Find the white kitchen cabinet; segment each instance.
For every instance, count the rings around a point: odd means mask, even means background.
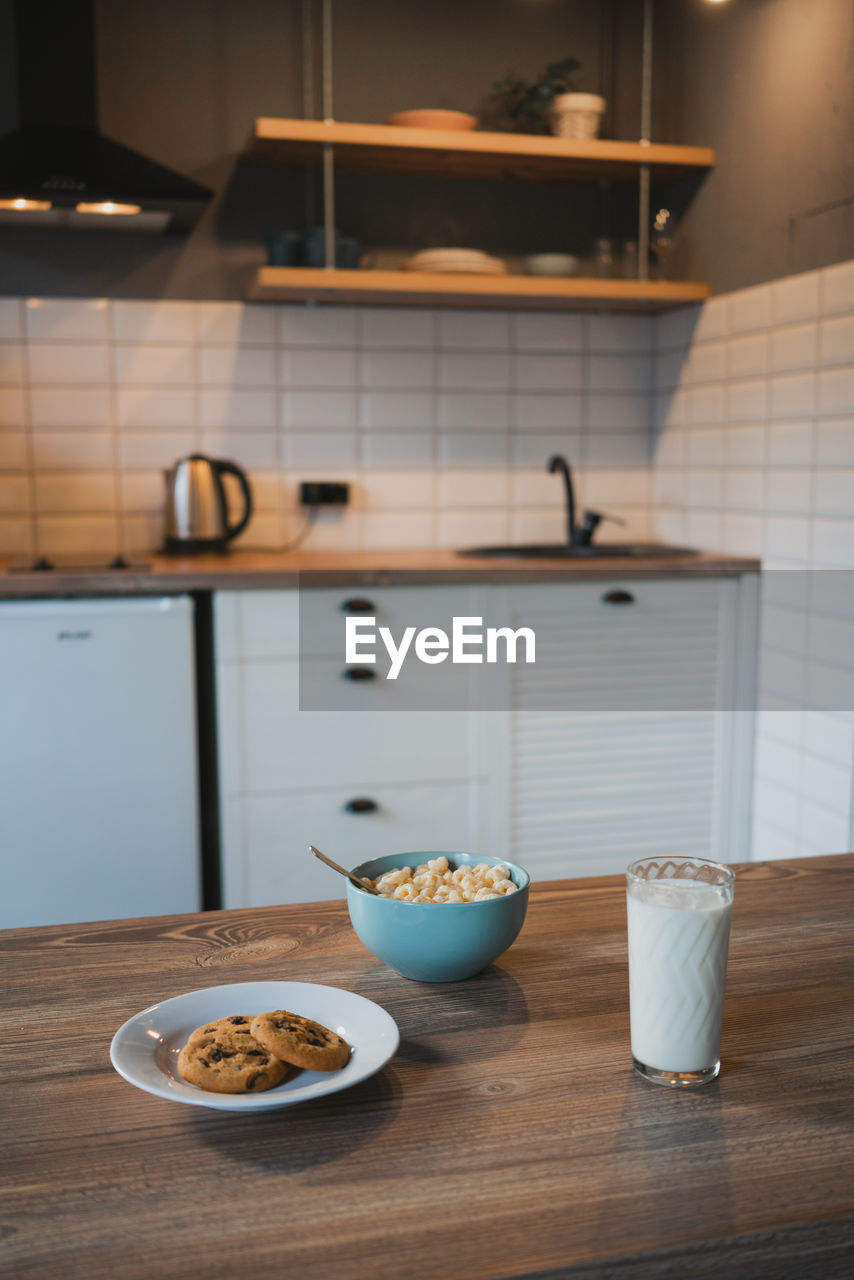
[[[495,602],[511,626],[532,626],[537,636],[537,663],[509,669],[509,785],[508,822],[512,854],[539,878],[621,872],[632,858],[647,855],[708,857],[729,862],[748,859],[756,638],[756,578],[633,580],[564,585],[525,585],[507,589]]]
[[[459,672],[459,697],[452,710],[430,710],[429,668],[409,667],[406,685],[384,679],[385,664],[378,660],[375,680],[344,680],[344,620],[349,606],[370,603],[378,625],[390,626],[397,637],[405,625],[426,626],[451,612],[482,613],[478,587],[425,588],[311,589],[311,614],[300,663],[300,599],[305,607],[306,591],[219,592],[214,599],[224,905],[228,907],[341,897],[343,885],[308,853],[309,842],[350,866],[365,858],[408,849],[475,848],[488,823],[482,811],[491,801],[494,769],[487,778],[478,712],[466,705],[468,673]],[[306,698],[325,701],[333,709],[305,710]]]
[[[349,866],[371,856],[416,849],[460,848],[517,859],[538,878],[619,872],[632,857],[650,853],[695,855],[734,861],[747,858],[753,726],[751,703],[755,661],[756,579],[696,578],[475,586],[217,592],[215,604],[224,902],[226,907],[341,897],[334,875],[307,855],[310,842]],[[399,635],[404,626],[447,625],[449,613],[484,617],[484,625],[532,628],[536,634],[537,662],[502,666],[490,672],[489,701],[479,700],[481,668],[444,669],[439,699],[431,668],[408,659],[408,690],[384,678],[344,681],[344,619],[348,604],[357,609],[369,603],[378,622]],[[303,609],[302,684],[299,646],[301,602]]]

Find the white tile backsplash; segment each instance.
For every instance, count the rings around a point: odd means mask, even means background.
[[[112,335],[115,341],[120,343],[189,344],[195,340],[197,306],[187,302],[167,302],[117,301],[112,304]]]
[[[432,311],[405,308],[382,307],[374,309],[365,309],[360,318],[361,331],[360,338],[362,347],[383,349],[401,348],[431,349],[434,339],[434,317]]]
[[[357,386],[357,355],[355,350],[336,350],[310,349],[286,350],[280,352],[278,364],[280,385],[287,387],[303,387],[324,390],[331,388],[344,388],[351,389]]]
[[[196,379],[195,349],[188,345],[145,345],[117,344],[114,348],[113,358],[116,384],[127,386],[136,385],[165,386],[194,386]],[[101,379],[81,378],[80,381],[96,381]],[[51,381],[64,381],[62,377],[54,377]],[[38,354],[39,348],[33,348]]]
[[[408,468],[426,467],[433,464],[435,453],[435,441],[431,431],[403,431],[363,432],[360,437],[360,461],[363,468]]]
[[[64,387],[60,389],[45,387],[31,387],[30,392],[30,416],[33,427],[62,429],[75,428],[108,430],[111,425],[112,414],[110,389],[106,386],[93,387]],[[4,411],[0,408],[3,422],[8,420]]]
[[[816,272],[809,272],[779,280],[771,285],[771,323],[777,327],[812,319],[818,316],[821,304],[820,283],[820,274]]]
[[[159,429],[170,430],[195,426],[197,413],[196,392],[191,389],[178,389],[155,387],[136,387],[132,388],[118,388],[115,392],[115,422],[118,427],[136,429]]]
[[[773,377],[769,381],[769,415],[773,421],[808,418],[814,412],[816,397],[816,380],[814,370],[807,372],[792,373]]]
[[[474,351],[481,350],[506,351],[511,344],[510,314],[500,311],[478,311],[462,309],[441,311],[437,315],[436,330],[438,347],[442,350],[455,351]]]
[[[202,302],[197,305],[196,319],[198,340],[203,343],[245,346],[275,346],[277,342],[275,307],[261,307],[231,302]]]
[[[285,427],[300,431],[311,430],[340,430],[355,429],[359,413],[359,398],[353,390],[333,390],[299,391],[293,390],[281,393],[280,405],[281,413],[280,421]]]
[[[582,360],[580,356],[560,354],[516,354],[512,360],[511,374],[513,387],[520,392],[580,392],[582,387]]]
[[[198,377],[202,387],[274,388],[277,380],[276,353],[273,348],[242,346],[215,346],[201,345],[198,349]]]
[[[510,316],[512,346],[518,351],[556,351],[568,353],[581,351],[583,344],[583,317],[572,314],[540,312],[518,312]]]
[[[28,381],[34,385],[53,384],[76,385],[82,384],[103,385],[110,381],[109,349],[105,343],[84,344],[77,342],[53,343],[30,343],[27,355]],[[0,348],[0,381],[3,381],[3,352]],[[15,380],[21,380],[20,372]]]
[[[686,321],[667,315],[658,319],[653,456],[653,516],[657,536],[764,558],[766,595],[778,602],[766,617],[760,656],[760,685],[766,710],[758,718],[753,857],[781,857],[833,852],[851,846],[854,749],[854,622],[842,614],[842,602],[854,599],[850,576],[854,566],[854,263],[845,263],[736,293],[705,305],[684,341]],[[717,375],[715,341],[726,342],[727,368]],[[705,391],[724,396],[727,414],[716,419],[714,399],[704,401]],[[845,574],[792,574],[791,570],[847,570]],[[825,717],[813,725],[807,742],[804,727],[809,717]]]
[[[854,312],[854,260],[835,265],[821,272],[821,286],[822,310],[825,315],[837,314],[844,312]]]
[[[372,389],[388,389],[432,388],[434,379],[434,357],[432,353],[421,351],[395,351],[388,349],[362,352],[359,362],[359,378],[361,387]]]
[[[73,471],[112,470],[115,464],[113,434],[102,431],[43,431],[37,430],[32,433],[33,466],[36,474],[47,471]]]
[[[26,333],[29,342],[69,340],[75,342],[107,342],[109,335],[109,314],[106,299],[27,299],[24,310]]]
[[[4,429],[0,475],[54,477],[32,494],[58,493],[58,474],[128,476],[128,487],[116,484],[119,505],[138,501],[143,483],[184,453],[200,448],[232,455],[255,473],[269,513],[290,511],[298,478],[347,472],[363,478],[364,512],[370,517],[373,492],[381,513],[414,514],[405,476],[437,476],[425,508],[443,510],[442,532],[432,525],[425,536],[445,539],[469,506],[484,514],[494,502],[508,512],[540,503],[545,464],[552,451],[566,453],[576,467],[580,502],[618,503],[649,514],[652,470],[662,473],[653,488],[663,526],[756,549],[760,535],[782,560],[803,541],[787,542],[781,521],[822,519],[832,527],[810,525],[807,544],[825,550],[834,528],[850,519],[846,482],[854,464],[851,423],[854,412],[854,270],[842,264],[653,317],[619,315],[392,308],[320,307],[85,299],[0,299],[0,420]],[[322,539],[386,537],[390,524],[324,521]],[[407,524],[407,538],[429,526],[422,521]]]
[[[728,295],[726,309],[728,331],[732,334],[767,328],[770,322],[771,312],[771,288],[767,284],[738,291]]]
[[[0,298],[0,341],[18,340],[24,336],[23,319],[23,300],[18,298]]]
[[[652,369],[648,356],[632,355],[603,355],[593,354],[587,357],[587,388],[592,391],[619,392],[638,394],[649,392],[652,388]]]
[[[471,393],[440,393],[436,399],[437,422],[440,428],[467,431],[494,431],[499,428],[509,428],[511,403],[508,394],[475,392]]]
[[[847,367],[823,369],[818,373],[818,412],[822,417],[842,415],[854,415],[854,357]]]
[[[277,393],[271,389],[254,389],[230,387],[205,389],[200,392],[198,401],[199,423],[202,428],[275,429],[277,422]]]
[[[509,358],[504,354],[479,352],[463,353],[456,351],[443,351],[437,357],[437,374],[438,386],[446,390],[493,391],[507,388],[509,384]],[[424,364],[425,374],[421,385],[426,385],[428,378],[432,378],[432,365]],[[520,357],[524,359],[549,359],[549,357]],[[575,357],[568,357],[569,362],[573,361]]]
[[[782,373],[800,370],[813,370],[817,362],[819,329],[816,323],[782,327],[771,334],[771,370],[775,373]]]

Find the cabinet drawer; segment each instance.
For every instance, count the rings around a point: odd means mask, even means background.
[[[376,617],[376,627],[389,627],[397,641],[406,626],[414,626],[419,630],[428,626],[440,626],[449,630],[451,616],[483,612],[473,607],[474,590],[466,586],[418,587],[358,587],[332,589],[311,587],[274,591],[244,592],[238,598],[236,627],[241,656],[248,659],[290,656],[299,656],[301,629],[305,656],[326,655],[343,659],[345,650],[345,624],[347,616]],[[377,655],[385,650],[378,644]]]
[[[231,673],[230,679],[242,682],[242,779],[225,783],[226,789],[258,792],[316,785],[324,779],[362,785],[376,779],[389,782],[417,781],[422,778],[451,781],[469,775],[470,716],[464,711],[394,711],[386,680],[376,692],[339,680],[342,699],[339,710],[299,711],[299,662],[286,660],[250,663]],[[235,759],[223,742],[223,759]],[[220,681],[221,689],[229,678],[224,674]]]
[[[411,850],[452,849],[475,852],[476,785],[460,780],[452,784],[391,787],[385,784],[363,793],[340,788],[307,790],[274,796],[245,797],[228,803],[242,819],[227,823],[224,852],[225,907],[235,907],[344,898],[345,882],[308,852],[311,843],[343,865],[352,866],[373,857]],[[345,806],[352,800],[371,800],[377,808],[350,813]]]

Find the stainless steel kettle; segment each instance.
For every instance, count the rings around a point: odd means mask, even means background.
[[[241,468],[231,461],[209,458],[201,454],[194,454],[178,461],[165,473],[166,491],[165,550],[174,553],[188,553],[225,550],[227,544],[246,528],[252,513],[252,497],[248,478]],[[238,521],[229,523],[227,499],[222,479],[223,474],[234,475],[240,486],[245,507]]]

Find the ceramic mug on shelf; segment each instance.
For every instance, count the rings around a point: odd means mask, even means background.
[[[270,236],[268,243],[269,264],[273,266],[293,266],[326,267],[326,232],[324,227],[309,229],[302,233],[294,231],[282,231]],[[341,269],[357,269],[363,262],[362,246],[357,239],[335,233],[335,267]]]
[[[359,241],[353,237],[343,236],[336,232],[334,241],[335,247],[335,267],[341,269],[358,269],[362,256],[362,247]],[[305,265],[312,267],[326,267],[326,229],[321,227],[307,230],[303,236]]]

